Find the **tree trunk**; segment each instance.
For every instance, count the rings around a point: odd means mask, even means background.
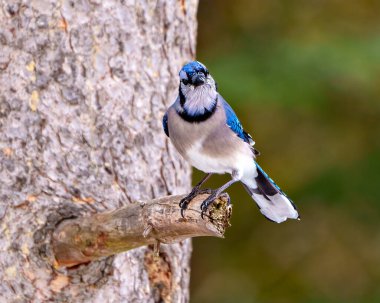
[[[0,302],[188,302],[190,240],[162,247],[159,257],[155,259],[152,247],[144,247],[69,269],[58,269],[53,266],[50,240],[56,225],[64,219],[90,215],[115,209],[129,204],[135,200],[146,200],[170,194],[182,194],[190,189],[190,168],[177,154],[161,130],[161,121],[165,108],[175,99],[178,70],[183,63],[194,57],[197,0],[166,1],[92,0],[31,0],[0,1],[0,250]]]

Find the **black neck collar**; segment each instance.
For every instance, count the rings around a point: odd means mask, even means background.
[[[182,111],[178,113],[182,119],[183,119],[188,122],[193,123],[197,123],[202,122],[206,120],[212,116],[215,112],[217,105],[218,101],[218,97],[217,95],[212,106],[209,110],[205,108],[203,113],[197,114],[189,114],[185,108],[181,101],[181,92],[180,94],[180,101],[182,109]]]
[[[179,94],[180,104],[183,109],[186,99],[181,89],[181,85],[180,83],[179,90]]]

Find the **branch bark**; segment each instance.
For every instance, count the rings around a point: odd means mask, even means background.
[[[169,196],[146,202],[132,204],[111,212],[97,214],[90,217],[84,217],[66,220],[59,224],[53,235],[52,243],[57,267],[65,266],[69,267],[126,251],[140,246],[163,243],[168,244],[180,241],[191,237],[206,236],[223,237],[225,230],[229,225],[229,219],[231,215],[231,209],[228,195],[224,194],[212,203],[204,220],[200,215],[200,204],[208,197],[207,193],[195,196],[185,214],[185,219],[181,216],[178,206],[179,201],[185,196]]]

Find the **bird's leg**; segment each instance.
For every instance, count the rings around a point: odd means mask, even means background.
[[[201,217],[204,218],[204,214],[207,210],[208,206],[217,198],[218,198],[223,191],[233,184],[239,180],[235,178],[231,180],[217,189],[212,191],[210,195],[207,199],[202,202],[201,207]]]
[[[190,201],[200,192],[200,188],[203,183],[204,183],[211,177],[212,173],[207,173],[193,188],[189,194],[184,198],[180,201],[179,205],[181,209],[181,216],[184,217],[184,211],[187,207]]]

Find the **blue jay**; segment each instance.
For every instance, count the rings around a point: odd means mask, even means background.
[[[181,200],[180,204],[182,216],[189,203],[200,191],[201,185],[213,174],[231,174],[232,179],[218,189],[211,191],[210,196],[201,204],[201,211],[202,217],[211,203],[226,189],[235,182],[240,181],[257,204],[262,214],[269,220],[280,223],[290,218],[299,219],[298,211],[293,203],[256,162],[256,157],[259,153],[254,147],[255,143],[252,138],[243,128],[234,111],[218,92],[216,83],[205,66],[196,60],[183,66],[179,74],[180,81],[179,88],[179,94],[175,101],[168,109],[163,118],[163,127],[166,134],[180,154],[193,166],[206,173],[205,177],[194,187],[188,196]]]

